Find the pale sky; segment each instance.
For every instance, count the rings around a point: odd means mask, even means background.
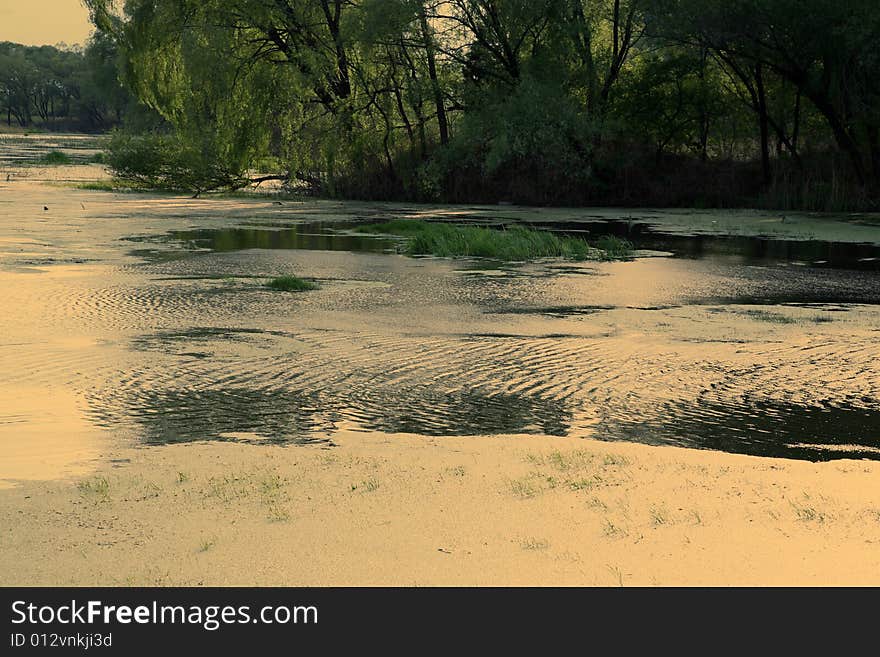
[[[87,11],[80,0],[0,0],[0,42],[9,41],[32,45],[54,45],[61,42],[71,45],[79,43],[84,45],[92,30]]]

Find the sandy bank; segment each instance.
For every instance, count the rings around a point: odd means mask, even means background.
[[[426,439],[419,437],[342,433],[336,448],[259,446],[231,443],[206,443],[126,450],[113,455],[116,462],[86,479],[64,482],[30,482],[0,493],[0,585],[442,585],[877,585],[880,581],[880,505],[876,484],[880,463],[848,460],[819,464],[669,448],[534,436]]]

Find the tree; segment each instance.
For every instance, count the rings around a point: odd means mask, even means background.
[[[880,182],[880,9],[867,0],[843,5],[827,0],[128,0],[119,12],[113,0],[86,0],[105,39],[85,52],[118,56],[128,89],[168,121],[180,149],[201,155],[207,172],[222,164],[236,182],[251,179],[258,164],[283,179],[303,181],[322,193],[370,198],[530,199],[542,202],[598,202],[630,197],[626,181],[633,173],[647,181],[673,163],[685,174],[712,177],[712,168],[725,167],[758,198],[782,179],[809,178],[804,160],[818,152],[847,154],[852,178],[869,190]],[[79,99],[96,125],[119,113],[95,91],[107,76],[95,74],[74,80],[69,92],[44,79],[34,112],[49,116],[68,97]],[[14,81],[3,87],[9,121],[18,105]],[[688,191],[701,185],[688,180]]]
[[[737,73],[742,80],[752,80],[756,106],[761,124],[763,158],[767,158],[768,109],[763,77],[771,71],[795,87],[802,97],[808,99],[824,118],[839,147],[849,158],[858,181],[876,184],[880,179],[880,67],[880,6],[869,0],[841,3],[830,0],[752,0],[720,1],[670,0],[659,3],[655,16],[659,30],[692,42],[697,39],[709,44],[732,69],[743,69],[739,61],[748,65],[748,71]]]

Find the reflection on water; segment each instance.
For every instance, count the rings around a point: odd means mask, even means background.
[[[666,406],[658,416],[603,426],[597,435],[609,439],[623,439],[756,455],[813,460],[829,460],[837,458],[880,458],[880,412],[877,408],[825,406],[780,403],[767,400],[741,400],[736,404],[720,404],[700,400],[690,403]]]
[[[561,226],[555,224],[542,226],[559,232],[584,235],[590,240],[605,234],[611,234],[629,239],[639,249],[654,250],[674,253],[677,257],[694,258],[728,258],[745,265],[756,265],[772,263],[790,263],[820,267],[880,271],[880,245],[838,242],[808,239],[789,239],[769,238],[760,236],[677,234],[665,232],[657,225],[624,221],[604,221],[584,224]]]
[[[719,321],[740,324],[735,339],[726,340],[709,328],[704,341],[676,334],[678,343],[639,337],[578,335],[577,324],[595,317],[531,319],[521,328],[531,330],[566,320],[573,334],[481,333],[437,336],[314,330],[301,331],[209,328],[144,335],[134,343],[165,358],[107,389],[95,390],[88,398],[99,422],[107,424],[133,419],[142,426],[141,439],[150,442],[240,439],[230,434],[255,434],[258,440],[291,443],[327,440],[340,424],[364,430],[436,436],[506,434],[584,436],[813,460],[880,456],[880,414],[877,410],[880,370],[876,362],[876,339],[869,334],[840,343],[825,333],[791,347],[775,342],[757,343],[747,338],[765,333],[763,317],[733,313]],[[797,312],[816,312],[813,308],[797,308]]]
[[[77,476],[86,474],[108,443],[83,415],[76,393],[61,387],[33,386],[20,384],[13,386],[0,386],[0,473],[0,489],[8,487],[12,481],[53,479],[63,476]]]
[[[616,307],[607,305],[599,305],[591,306],[569,306],[547,307],[509,307],[499,308],[493,312],[500,314],[532,314],[560,318],[570,316],[589,315],[608,310],[612,310]]]
[[[168,239],[186,244],[193,248],[200,248],[220,252],[240,251],[250,249],[294,249],[371,252],[376,253],[393,252],[399,242],[388,238],[348,232],[340,232],[338,224],[333,226],[318,222],[310,222],[287,227],[271,228],[252,228],[200,229],[184,231],[174,231],[169,234]]]
[[[67,134],[48,134],[0,134],[0,167],[17,166],[32,164],[38,164],[43,157],[50,151],[60,151],[64,153],[75,163],[84,163],[105,145],[106,139],[99,135]]]
[[[662,225],[646,220],[603,219],[593,218],[588,221],[528,221],[532,227],[593,241],[605,235],[613,235],[631,240],[636,249],[670,253],[677,257],[699,259],[703,258],[726,259],[738,264],[751,265],[789,263],[793,265],[873,271],[880,271],[880,245],[868,243],[842,242],[816,239],[808,234],[794,238],[772,237],[757,235],[713,235],[665,231]],[[511,223],[483,217],[461,216],[451,220],[501,228]]]
[[[132,390],[126,415],[135,420],[141,427],[140,436],[142,441],[151,444],[160,444],[209,440],[231,440],[279,444],[290,443],[304,444],[329,442],[327,435],[336,428],[331,418],[327,418],[315,394],[275,390],[268,391],[231,388],[220,390],[180,390],[169,387],[161,390]],[[113,427],[119,416],[118,409],[112,409],[111,413],[95,413],[105,426]],[[101,409],[103,402],[97,398],[93,402],[95,409]]]
[[[370,402],[358,408],[359,399],[353,397],[348,401],[353,407],[346,412],[361,428],[389,433],[410,433],[434,436],[472,436],[502,434],[530,434],[564,436],[569,432],[572,413],[562,401],[524,395],[506,394],[485,395],[475,392],[443,393],[427,388],[419,391],[400,391],[385,398],[379,407]]]
[[[529,222],[532,227],[578,237],[591,241],[610,234],[630,240],[636,249],[669,253],[682,258],[726,260],[744,265],[779,264],[870,271],[880,271],[880,244],[839,242],[810,239],[785,239],[760,236],[685,234],[664,232],[661,227],[649,223],[620,220],[594,221],[589,222],[555,223]],[[349,230],[340,230],[340,223],[302,222],[295,225],[276,224],[271,227],[244,227],[174,231],[161,239],[184,244],[189,247],[224,252],[252,249],[298,249],[373,252],[394,252],[401,241],[386,237],[355,233]],[[469,219],[457,219],[465,223],[476,223],[501,229],[508,224],[495,222],[475,222]]]
[[[220,390],[183,390],[171,388],[152,390],[130,389],[121,400],[95,395],[90,396],[94,421],[108,428],[117,428],[124,417],[139,423],[139,439],[149,445],[210,440],[281,444],[303,444],[330,443],[333,434],[342,422],[356,430],[419,434],[429,436],[474,436],[504,434],[529,434],[563,436],[568,434],[572,415],[563,402],[520,395],[499,394],[490,396],[473,392],[443,394],[433,390],[384,390],[373,394],[360,390],[351,395],[307,393],[289,390],[252,390],[238,387]],[[128,406],[122,410],[114,404],[120,401]]]

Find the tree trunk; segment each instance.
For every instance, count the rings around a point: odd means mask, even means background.
[[[763,180],[765,185],[769,185],[772,179],[770,164],[769,143],[769,127],[766,94],[763,79],[762,63],[758,63],[755,67],[755,77],[758,106],[758,116],[760,132],[760,139],[762,170]]]
[[[840,114],[825,90],[818,90],[808,84],[808,80],[805,73],[801,71],[777,67],[777,72],[795,85],[801,94],[807,97],[829,124],[838,146],[849,158],[854,172],[859,183],[864,186],[867,181],[866,165],[862,153],[856,140],[848,129],[845,120]]]
[[[572,7],[571,21],[574,25],[574,40],[585,70],[587,89],[587,110],[591,115],[596,108],[598,101],[599,85],[595,62],[592,53],[592,35],[584,14],[581,0],[573,0]]]
[[[349,98],[351,94],[351,88],[348,59],[341,31],[342,0],[334,0],[333,9],[331,10],[328,0],[322,0],[321,4],[325,17],[326,25],[334,44],[334,50],[337,71],[331,83],[335,97],[344,100]]]
[[[833,132],[837,144],[849,158],[858,181],[862,186],[866,183],[867,177],[864,160],[856,141],[847,130],[831,102],[823,94],[809,93],[808,97],[814,105],[826,119]]]
[[[448,122],[443,98],[437,74],[435,52],[432,33],[428,24],[427,16],[423,5],[419,13],[422,35],[425,48],[428,67],[428,71],[436,108],[438,125],[441,145],[445,145],[449,142],[448,126]]]
[[[870,147],[870,152],[872,181],[876,186],[880,181],[880,129],[876,126],[872,126],[868,128],[868,139]]]
[[[708,162],[708,145],[710,129],[710,120],[709,113],[706,107],[706,71],[708,59],[708,49],[701,45],[700,54],[700,68],[699,72],[700,88],[699,116],[700,144],[700,158],[703,163]]]

